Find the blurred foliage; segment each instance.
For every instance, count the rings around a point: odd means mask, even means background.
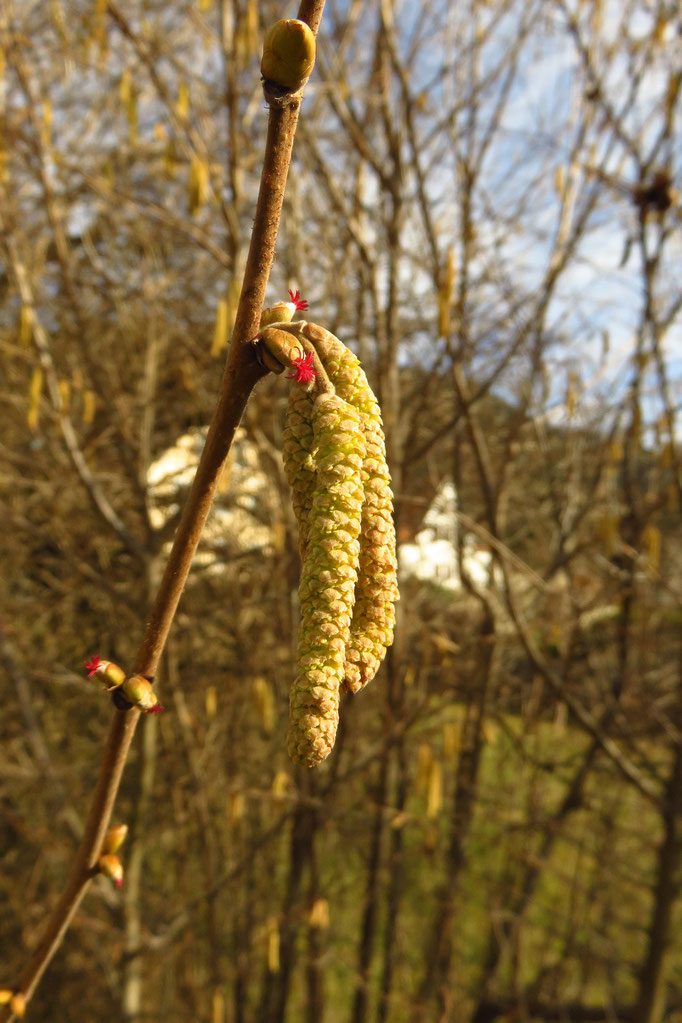
[[[164,716],[142,720],[114,816],[129,825],[123,890],[97,877],[27,1013],[47,1020],[374,1021],[674,1020],[682,1013],[682,953],[676,944],[682,813],[679,369],[680,34],[674,5],[646,2],[483,0],[375,5],[327,0],[316,69],[306,91],[271,287],[273,300],[298,287],[310,302],[310,318],[337,332],[360,355],[382,404],[395,486],[398,538],[411,542],[445,479],[456,483],[459,518],[451,527],[461,565],[457,586],[404,578],[397,641],[375,683],[343,706],[337,750],[319,771],[295,771],[285,756],[287,700],[294,665],[298,563],[294,525],[279,455],[287,388],[270,378],[253,394],[171,636],[158,683]],[[3,11],[0,116],[0,727],[0,987],[12,985],[64,884],[96,778],[111,705],[81,668],[92,653],[130,664],[179,513],[187,475],[162,496],[149,471],[184,436],[207,428],[217,391],[253,217],[265,122],[258,68],[264,29],[286,12],[268,0],[109,3],[24,0]],[[470,572],[472,549],[488,556],[485,585]]]

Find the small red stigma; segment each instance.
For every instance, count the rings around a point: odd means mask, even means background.
[[[123,884],[123,879],[117,879],[113,881],[115,882],[114,883],[117,888],[122,888]]]
[[[97,673],[100,667],[101,663],[101,657],[98,655],[94,655],[90,661],[84,661],[84,665],[88,672],[88,677],[91,677]]]
[[[159,714],[164,711],[164,707],[157,703],[152,707],[146,710],[145,713],[150,714]]]
[[[294,371],[286,376],[290,379],[294,379],[298,383],[307,384],[313,381],[316,376],[316,371],[314,367],[314,356],[312,352],[308,352],[296,357],[292,360]]]
[[[300,291],[297,289],[295,293],[291,290],[289,290],[289,294],[291,302],[292,302],[297,310],[303,311],[308,309],[308,304],[307,300],[302,299],[300,295]]]

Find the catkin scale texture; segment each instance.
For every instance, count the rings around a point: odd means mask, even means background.
[[[324,394],[314,400],[311,419],[316,459],[315,485],[308,519],[307,540],[299,590],[301,621],[298,644],[297,675],[290,694],[289,753],[294,762],[313,767],[326,758],[333,747],[338,724],[339,692],[344,673],[355,595],[360,547],[359,540],[363,502],[362,465],[367,451],[359,412],[336,395]]]
[[[380,408],[357,357],[333,334],[314,324],[307,323],[301,327],[302,335],[313,343],[339,396],[359,412],[366,446],[366,452],[362,472],[362,482],[364,491],[358,577],[355,596],[355,605],[346,657],[344,684],[349,691],[356,693],[373,678],[393,640],[395,621],[395,604],[398,598],[396,544],[393,516],[393,503]]]
[[[307,541],[308,525],[315,487],[316,463],[314,445],[312,420],[313,402],[311,397],[302,387],[294,385],[290,388],[286,424],[283,437],[283,460],[286,477],[292,492],[292,501],[298,527],[299,552],[303,561]]]
[[[301,386],[293,386],[290,390],[286,424],[283,439],[283,459],[286,477],[292,490],[292,501],[299,531],[299,551],[303,560],[307,536],[308,522],[315,486],[315,463],[312,419],[313,399],[309,392]],[[259,334],[260,342],[271,356],[280,364],[292,365],[295,358],[301,355],[303,350],[297,334],[274,326],[266,326]],[[262,318],[266,319],[270,310],[265,310]]]

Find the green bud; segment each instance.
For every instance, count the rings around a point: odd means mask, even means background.
[[[288,20],[284,19],[275,23],[268,32],[265,39],[261,67],[263,78],[291,91],[299,90],[309,76],[314,65],[316,45],[314,34],[305,22],[295,19]]]
[[[150,681],[141,675],[135,675],[125,679],[121,687],[122,692],[129,703],[148,713],[160,711],[162,709],[159,704]]]
[[[273,323],[291,322],[296,309],[293,303],[281,301],[270,307],[264,309],[261,314],[260,323],[260,330]]]

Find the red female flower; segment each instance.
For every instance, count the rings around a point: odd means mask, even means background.
[[[289,379],[293,379],[298,383],[307,384],[315,380],[316,375],[316,371],[314,367],[314,356],[312,352],[302,353],[291,361],[295,371],[287,375]]]
[[[122,684],[126,677],[125,671],[119,666],[108,660],[102,659],[100,655],[94,655],[90,661],[85,661],[84,665],[88,672],[88,677],[98,676],[100,680],[109,691],[118,687]]]
[[[84,661],[84,665],[88,672],[88,677],[92,677],[99,671],[102,661],[101,657],[98,655],[94,655],[90,661]]]
[[[290,289],[289,294],[291,302],[295,307],[295,309],[303,311],[308,309],[308,304],[307,300],[302,299],[300,295],[300,291],[297,289],[295,293]]]

